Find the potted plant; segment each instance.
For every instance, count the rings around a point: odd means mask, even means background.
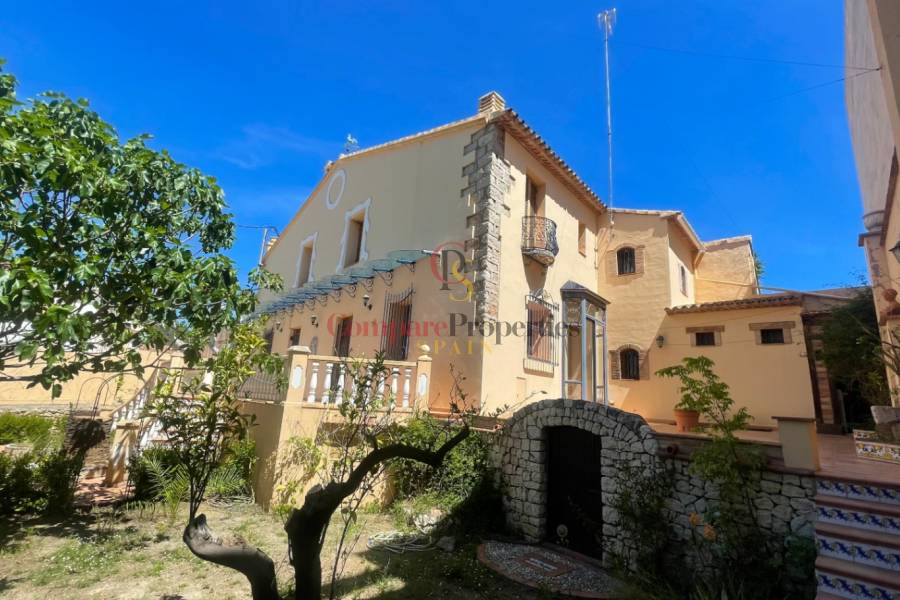
[[[699,428],[700,418],[701,411],[691,407],[692,405],[684,401],[680,401],[673,409],[676,429],[680,432],[688,432],[693,431]]]
[[[680,381],[680,400],[674,407],[674,412],[676,427],[679,432],[688,432],[696,430],[700,427],[700,415],[709,410],[720,400],[729,400],[728,387],[712,370],[714,364],[712,360],[704,356],[684,358],[680,364],[657,370],[656,375],[662,377],[675,378]]]

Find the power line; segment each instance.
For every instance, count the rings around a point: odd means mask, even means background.
[[[881,67],[864,71],[847,76],[817,84],[788,93],[763,100],[761,100],[761,103],[770,102],[797,95],[805,92],[830,86],[839,83],[852,80],[857,77],[881,70]]]
[[[264,230],[262,229],[273,230],[277,235],[278,233],[277,227],[270,225],[255,225],[235,224],[237,228],[249,229]]]
[[[673,48],[643,44],[619,40],[618,43],[635,47],[657,51],[668,52],[691,55],[730,60],[800,66],[804,66],[820,68],[835,68],[861,71],[866,72],[880,70],[880,67],[866,67],[790,60],[722,54],[686,49]]]

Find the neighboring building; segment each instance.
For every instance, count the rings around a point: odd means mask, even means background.
[[[774,426],[773,416],[814,417],[815,409],[802,317],[802,296],[795,294],[759,295],[751,238],[742,236],[702,243],[680,211],[610,210],[535,132],[493,92],[481,98],[475,116],[408,137],[344,155],[326,167],[325,175],[264,258],[265,267],[283,277],[289,290],[277,298],[265,298],[263,312],[269,313],[273,350],[284,354],[290,346],[307,345],[313,354],[304,384],[316,388],[303,395],[311,408],[322,403],[324,390],[336,386],[334,355],[368,356],[383,350],[417,390],[428,389],[429,409],[440,413],[450,406],[451,364],[465,375],[464,389],[488,411],[561,396],[610,403],[654,421],[670,422],[678,395],[676,383],[656,377],[653,372],[691,355],[709,354],[739,405],[747,405],[759,426]],[[413,372],[422,344],[431,347],[430,383],[424,384]],[[467,329],[472,323],[483,323],[486,337]]]
[[[67,410],[70,406],[79,409],[89,409],[96,403],[103,408],[113,408],[135,396],[145,385],[145,380],[131,372],[93,372],[86,369],[79,372],[71,379],[61,383],[61,392],[58,398],[52,398],[52,393],[38,384],[32,386],[32,380],[26,379],[40,373],[42,365],[34,366],[10,367],[0,372],[0,411],[8,410],[45,409]],[[148,372],[152,372],[156,364],[169,360],[169,352],[141,351],[142,361]]]
[[[900,145],[900,3],[895,0],[845,0],[845,61],[848,66],[845,88],[847,108],[863,204],[863,223],[866,231],[860,235],[860,244],[865,250],[877,309],[881,318],[884,339],[888,339],[888,329],[894,330],[900,323],[900,307],[892,298],[896,292],[900,278],[900,195],[897,184],[898,168],[897,149]],[[889,370],[888,375],[891,389],[900,389],[900,380]],[[893,393],[893,403],[900,404],[900,399]]]
[[[613,226],[605,226],[598,286],[602,295],[608,299],[611,401],[618,407],[640,414],[649,420],[670,420],[676,396],[674,382],[654,376],[655,371],[689,356],[706,355],[716,363],[716,371],[730,386],[737,405],[747,407],[755,419],[755,425],[772,426],[771,416],[815,416],[802,324],[802,297],[797,294],[759,295],[751,237],[745,236],[702,242],[679,211],[613,210]]]

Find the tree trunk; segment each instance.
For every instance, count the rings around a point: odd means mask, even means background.
[[[227,544],[217,537],[207,525],[205,514],[201,514],[191,521],[185,528],[182,539],[192,553],[201,559],[237,570],[247,577],[250,583],[253,600],[279,600],[274,563],[270,557],[257,548],[252,548],[242,540],[237,540],[233,543]]]
[[[284,528],[289,538],[292,562],[295,572],[295,600],[320,600],[322,575],[320,553],[322,536],[333,514],[344,499],[356,491],[369,473],[384,461],[396,458],[405,458],[418,461],[438,468],[448,453],[469,435],[469,427],[466,425],[436,451],[430,451],[399,444],[376,448],[363,458],[344,482],[330,482],[324,487],[316,486],[308,492],[301,509],[292,509]]]
[[[289,539],[292,561],[295,573],[295,600],[319,600],[321,596],[322,573],[320,553],[321,549],[320,543],[324,531],[335,509],[328,506],[323,506],[319,498],[312,498],[309,494],[303,507],[292,511],[285,527]]]

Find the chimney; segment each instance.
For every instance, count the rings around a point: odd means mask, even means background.
[[[501,95],[495,91],[491,91],[479,98],[478,109],[478,114],[488,114],[497,111],[501,111],[505,109],[505,101]]]

